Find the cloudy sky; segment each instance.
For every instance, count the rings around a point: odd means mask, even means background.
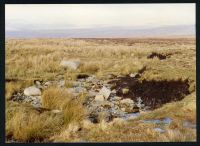
[[[162,26],[175,25],[195,25],[195,4],[105,4],[76,4],[54,5],[50,4],[40,5],[37,4],[33,5],[16,5],[6,4],[6,31],[17,31],[25,29],[29,29],[46,30],[50,29],[54,30],[59,29],[90,28],[113,27],[120,27],[127,28],[125,27],[145,28],[158,27]]]

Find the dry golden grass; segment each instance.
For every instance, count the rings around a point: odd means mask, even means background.
[[[69,93],[68,94],[67,90],[61,88],[51,87],[47,89],[42,93],[42,106],[45,108],[52,109],[56,109],[63,110],[66,103],[67,103],[71,100],[73,96]]]
[[[25,40],[8,40],[6,47],[6,78],[35,78],[50,79],[54,78],[58,74],[66,73],[59,65],[60,61],[63,59],[78,59],[82,62],[82,66],[77,72],[81,72],[96,73],[101,72],[105,73],[108,72],[112,72],[118,74],[126,74],[131,72],[135,72],[146,64],[150,69],[146,73],[150,72],[146,77],[152,76],[156,78],[155,73],[151,73],[151,71],[158,71],[161,73],[160,77],[163,77],[162,73],[166,72],[166,66],[171,67],[174,72],[176,72],[176,76],[181,77],[185,74],[186,77],[188,68],[195,70],[195,57],[194,44],[192,39],[186,40],[180,41],[182,40],[152,40],[148,39],[144,40],[132,40],[134,43],[134,45],[130,45],[125,43],[113,43],[111,39],[108,43],[98,43],[98,41],[71,39],[29,39]],[[153,61],[156,59],[150,60],[146,59],[146,56],[151,52],[174,53],[171,58],[167,61]],[[173,72],[168,71],[166,74],[166,78],[175,76]],[[195,72],[190,71],[191,75],[195,77]],[[183,52],[187,52],[187,58]],[[182,57],[186,57],[184,61],[182,61]],[[122,41],[119,38],[118,42]]]
[[[167,80],[188,79],[190,86],[190,94],[181,101],[169,103],[158,109],[150,113],[144,113],[140,118],[127,122],[120,121],[107,124],[103,121],[96,125],[86,122],[83,124],[82,120],[84,119],[85,113],[82,103],[85,95],[80,95],[81,99],[71,100],[71,95],[56,88],[50,88],[43,92],[42,98],[44,107],[52,109],[62,109],[62,118],[45,113],[40,115],[30,107],[14,104],[6,107],[7,112],[6,123],[6,131],[7,135],[14,135],[15,139],[23,141],[32,141],[32,139],[39,140],[44,138],[50,140],[58,142],[79,141],[108,142],[119,142],[134,141],[138,142],[167,141],[194,141],[196,138],[195,130],[189,129],[184,129],[181,125],[183,120],[188,120],[196,124],[196,94],[195,90],[196,82],[196,59],[195,40],[191,38],[189,39],[16,39],[6,40],[6,79],[29,80],[37,79],[48,80],[55,80],[58,75],[62,75],[66,81],[66,87],[72,87],[71,81],[76,80],[78,74],[84,73],[89,74],[95,74],[99,78],[103,77],[107,74],[112,73],[116,75],[125,75],[138,72],[145,68],[142,74],[141,80]],[[143,124],[138,120],[147,119],[158,119],[168,117],[173,119],[165,134],[160,134],[154,131],[155,125],[149,124]],[[59,66],[61,59],[78,59],[82,62],[79,69],[75,71],[70,70],[66,70]],[[6,83],[6,98],[9,99],[13,93],[25,87],[24,85],[19,85],[15,82]],[[158,58],[146,59],[151,52],[155,52],[165,54],[171,54],[171,56],[165,60],[159,60]],[[60,122],[66,123],[58,132],[56,126],[60,127]],[[84,130],[77,131],[77,124]],[[20,123],[27,126],[22,127]]]
[[[42,103],[43,107],[50,109],[58,109],[63,111],[64,115],[64,122],[66,125],[72,122],[78,122],[82,120],[84,118],[85,114],[84,107],[83,109],[82,103],[83,97],[79,99],[72,98],[74,97],[64,89],[53,87],[52,87],[45,90],[42,95]]]
[[[40,114],[40,113],[33,108],[28,105],[19,104],[12,102],[8,102],[6,108],[6,136],[8,137],[12,137],[16,140],[23,142],[31,142],[42,141],[44,140],[53,134],[53,133],[58,132],[63,124],[63,116],[62,114],[58,115],[56,115],[53,113],[47,111]]]

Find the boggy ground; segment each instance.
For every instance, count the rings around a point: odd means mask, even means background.
[[[133,101],[137,101],[137,98],[140,97],[143,101],[144,104],[150,108],[148,109],[153,109],[157,108],[166,103],[173,101],[177,101],[182,99],[191,92],[189,92],[189,87],[188,80],[183,81],[181,80],[168,80],[170,81],[164,80],[160,81],[152,80],[148,81],[144,80],[140,81],[138,78],[134,78],[129,76],[124,76],[126,77],[121,77],[117,80],[116,80],[109,82],[115,85],[112,88],[117,90],[117,95],[122,97],[125,98],[129,98],[135,100]],[[128,93],[124,94],[122,89],[124,88],[128,88]]]
[[[196,83],[196,60],[195,39],[190,38],[146,39],[108,39],[12,39],[6,40],[6,137],[9,142],[106,142],[110,141],[115,142],[138,141],[196,141],[196,91],[195,87]],[[106,114],[102,110],[112,114],[114,109],[119,106],[115,104],[114,96],[133,99],[135,103],[139,96],[142,100],[144,105],[149,107],[150,111],[139,109],[139,116],[129,119],[118,117],[114,117],[111,121],[107,122],[104,118]],[[95,96],[90,94],[98,93],[104,86],[111,90],[110,96],[106,101],[103,108],[99,107],[99,103],[94,101]],[[59,65],[62,60],[72,60],[80,60],[80,65],[76,70],[66,69]],[[88,120],[88,109],[93,108],[94,103],[98,108],[95,112],[101,111],[99,114],[99,121],[95,124]],[[34,97],[24,95],[24,89],[34,85],[41,90],[41,95]],[[71,92],[65,92],[66,89]],[[166,123],[162,121],[171,121]]]

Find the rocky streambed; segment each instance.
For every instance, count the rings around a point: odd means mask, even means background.
[[[69,82],[63,79],[52,81],[42,82],[44,81],[35,81],[33,86],[26,88],[20,92],[16,93],[12,96],[12,100],[24,103],[28,103],[32,105],[37,108],[42,108],[41,97],[42,91],[46,89],[51,86],[57,86],[61,88],[66,88],[66,90],[78,98],[80,94],[84,93],[86,94],[86,98],[83,104],[88,112],[88,119],[94,123],[98,123],[102,118],[107,122],[112,121],[113,118],[118,118],[129,119],[138,117],[140,114],[140,112],[152,110],[161,106],[166,103],[183,99],[185,95],[189,94],[188,90],[189,86],[188,81],[151,81],[139,80],[141,75],[137,74],[132,74],[125,76],[116,76],[111,74],[107,75],[105,79],[99,79],[95,77],[97,76],[81,75],[77,76],[77,81],[68,81],[71,83],[71,87],[66,87],[66,82]],[[55,109],[54,111],[59,112]]]

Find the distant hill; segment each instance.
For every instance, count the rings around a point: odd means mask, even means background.
[[[116,38],[120,37],[120,38],[141,37],[154,37],[181,36],[195,36],[195,26],[193,25],[180,25],[176,26],[169,26],[153,28],[135,28],[130,27],[126,28],[122,27],[105,27],[85,29],[62,29],[46,30],[32,29],[27,29],[15,31],[6,31],[6,38],[107,38],[111,37],[112,38]]]

